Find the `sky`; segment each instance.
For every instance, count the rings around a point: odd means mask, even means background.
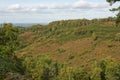
[[[52,21],[60,20],[77,19],[81,19],[85,18],[89,19],[98,18],[104,18],[112,16],[115,16],[116,13],[110,12],[109,9],[111,9],[113,7],[119,6],[119,4],[117,3],[112,6],[109,5],[106,1],[107,0],[0,0],[0,23],[10,22],[13,23],[48,23]]]

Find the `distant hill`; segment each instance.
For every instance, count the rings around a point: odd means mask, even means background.
[[[119,36],[115,36],[120,33],[120,27],[115,27],[115,22],[110,19],[100,19],[88,20],[84,19],[82,20],[68,20],[52,22],[47,25],[44,27],[37,25],[35,25],[26,29],[23,30],[26,30],[21,33],[23,34],[20,34],[20,38],[23,42],[23,47],[21,50],[17,51],[17,54],[20,56],[27,56],[46,55],[50,56],[53,60],[57,60],[58,62],[62,62],[60,61],[67,63],[68,65],[77,66],[88,64],[92,63],[92,59],[96,59],[99,60],[106,57],[112,57],[119,61],[120,61],[120,59],[118,56],[120,52],[119,48],[120,50]],[[73,56],[75,57],[68,62],[69,58],[69,56]],[[77,64],[80,63],[79,65]]]
[[[46,25],[48,23],[13,23],[14,26],[21,27],[30,27],[30,26],[38,24],[42,25]],[[3,25],[1,24],[0,24],[1,27]]]

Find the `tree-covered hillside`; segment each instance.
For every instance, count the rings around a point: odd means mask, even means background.
[[[15,27],[14,28],[12,24],[5,23],[0,29],[0,74],[0,79],[3,80],[57,80],[119,80],[120,78],[120,63],[119,65],[120,60],[119,56],[120,50],[120,27],[116,27],[115,24],[114,18],[106,18],[104,19],[97,19],[89,20],[85,19],[77,20],[68,20],[52,22],[47,25],[44,26],[40,25],[34,25],[30,27]]]

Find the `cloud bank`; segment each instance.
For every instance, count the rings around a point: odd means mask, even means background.
[[[39,23],[40,21],[44,22],[48,22],[57,20],[70,19],[76,19],[85,18],[89,19],[98,18],[102,18],[110,16],[112,16],[116,15],[108,10],[111,8],[107,2],[105,1],[99,1],[97,2],[93,0],[77,0],[79,1],[74,0],[77,2],[66,1],[69,3],[52,3],[54,4],[46,3],[42,4],[44,3],[26,3],[22,4],[22,3],[4,5],[3,7],[0,7],[0,22],[7,22],[5,21],[13,22],[17,22],[15,23],[22,22],[20,23],[25,22],[23,23],[36,22],[34,23],[38,22]],[[114,8],[114,5],[113,6]]]
[[[3,12],[40,12],[44,10],[45,12],[45,10],[49,11],[55,9],[53,10],[57,9],[55,10],[60,10],[61,8],[61,10],[65,9],[69,10],[74,9],[99,9],[97,8],[101,9],[106,8],[110,5],[106,3],[105,3],[89,2],[91,1],[84,0],[80,0],[78,1],[73,3],[59,4],[52,4],[46,5],[48,4],[44,4],[34,5],[36,6],[32,5],[25,5],[15,4],[9,5],[5,10],[4,8]]]

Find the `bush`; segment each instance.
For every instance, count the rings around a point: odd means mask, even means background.
[[[60,53],[64,53],[66,50],[60,48],[56,50],[59,52]]]
[[[115,45],[111,43],[110,43],[107,45],[110,49],[110,47],[114,47]]]
[[[117,33],[115,36],[115,40],[118,41],[120,41],[120,33]]]
[[[120,64],[116,63],[114,60],[110,59],[106,59],[102,60],[98,62],[96,62],[95,66],[93,68],[91,78],[93,80],[119,80],[120,78]]]
[[[44,56],[38,55],[40,56],[34,57],[25,58],[25,59],[24,63],[23,63],[26,68],[27,73],[30,73],[32,75],[32,79],[37,80],[51,80],[52,78],[52,80],[56,78],[58,74],[59,67],[58,63],[54,62],[52,62],[50,58]]]
[[[82,70],[84,69],[79,68],[65,67],[61,69],[58,77],[58,80],[90,80],[89,74],[86,72]]]
[[[73,53],[69,53],[68,55],[68,59],[73,59],[74,57]]]
[[[92,35],[93,40],[96,41],[98,38],[97,34],[95,33],[97,32],[93,32]]]

